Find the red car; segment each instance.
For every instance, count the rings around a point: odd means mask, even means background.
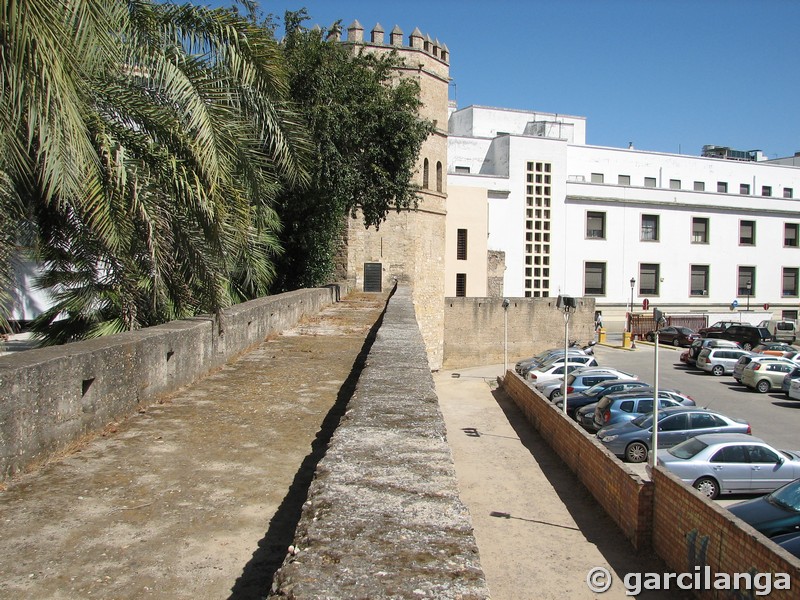
[[[675,346],[690,346],[693,341],[700,338],[699,334],[689,328],[683,327],[668,326],[659,329],[659,341],[663,344],[671,344]],[[651,342],[655,341],[655,332],[651,331],[646,334],[646,339]]]

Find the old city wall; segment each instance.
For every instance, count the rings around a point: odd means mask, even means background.
[[[0,357],[0,480],[43,461],[87,435],[95,432],[210,372],[268,337],[292,326],[305,316],[315,314],[347,292],[346,283],[321,288],[301,290],[259,299],[237,305],[222,312],[220,320],[209,316],[177,321],[136,331],[54,347],[42,348]]]
[[[503,298],[486,298],[452,297],[444,300],[444,322],[443,367],[447,369],[489,364],[502,364],[506,356],[509,363],[551,347],[563,347],[565,339],[564,313],[556,307],[557,298],[509,298],[508,309],[503,309]],[[585,344],[594,339],[594,298],[578,298],[576,311],[570,315],[568,338]]]
[[[795,586],[800,579],[800,559],[795,557],[712,501],[700,495],[662,467],[657,467],[651,471],[651,481],[644,480],[521,379],[510,370],[503,379],[503,386],[529,421],[575,474],[637,549],[652,549],[666,564],[670,572],[705,575],[707,566],[711,577],[711,589],[694,590],[695,597],[713,599],[752,597],[748,595],[731,595],[730,591],[715,589],[713,584],[716,574],[726,574],[732,579],[736,574],[787,573]],[[772,589],[770,598],[788,599],[797,597],[796,589]],[[705,580],[701,579],[698,587],[705,587]]]
[[[337,598],[429,598],[475,600],[489,597],[467,508],[459,498],[457,480],[427,356],[409,287],[400,285],[388,303],[347,410],[316,470],[293,544],[303,550],[296,556],[290,553],[275,578],[272,595],[299,599],[329,597],[333,589]]]

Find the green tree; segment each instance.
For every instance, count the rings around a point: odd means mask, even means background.
[[[7,274],[13,244],[5,234],[24,222],[34,225],[37,256],[44,266],[40,285],[56,292],[57,304],[38,319],[34,327],[50,344],[131,329],[203,312],[216,312],[231,303],[265,294],[275,275],[274,259],[279,250],[279,219],[271,204],[282,187],[305,185],[308,137],[289,99],[283,56],[270,30],[227,10],[153,3],[147,0],[20,0],[4,3],[0,17],[2,88],[0,92],[0,210],[0,272]]]
[[[308,15],[303,11],[286,13],[283,47],[289,71],[291,94],[304,113],[313,141],[313,155],[310,186],[302,190],[290,190],[280,195],[276,206],[283,224],[281,239],[285,252],[279,260],[279,278],[274,287],[280,291],[330,283],[346,217],[360,213],[366,226],[379,227],[391,210],[399,211],[416,208],[417,194],[412,178],[422,143],[432,130],[432,124],[419,119],[419,86],[414,80],[396,78],[400,59],[396,53],[377,54],[353,50],[352,46],[328,40],[329,32],[302,27]]]

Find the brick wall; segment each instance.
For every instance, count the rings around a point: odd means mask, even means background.
[[[768,597],[772,600],[798,598],[800,581],[800,560],[786,552],[767,538],[734,516],[727,510],[690,489],[671,473],[657,466],[653,473],[654,488],[653,547],[673,573],[694,573],[697,566],[702,571],[708,565],[711,574],[724,573],[787,573],[792,578],[793,590],[773,590]],[[694,593],[699,598],[752,598],[751,594],[740,590],[739,594],[713,589]]]
[[[652,512],[652,483],[644,481],[572,420],[568,418],[551,403],[528,385],[514,371],[509,371],[504,378],[503,387],[531,423],[580,480],[637,549],[649,549],[650,543]]]

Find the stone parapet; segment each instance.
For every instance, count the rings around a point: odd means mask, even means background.
[[[272,596],[299,599],[403,598],[468,599],[489,598],[468,511],[459,498],[454,467],[426,353],[408,286],[400,286],[390,300],[344,419],[336,431],[324,459],[320,462],[296,533],[294,548],[276,575]]]

